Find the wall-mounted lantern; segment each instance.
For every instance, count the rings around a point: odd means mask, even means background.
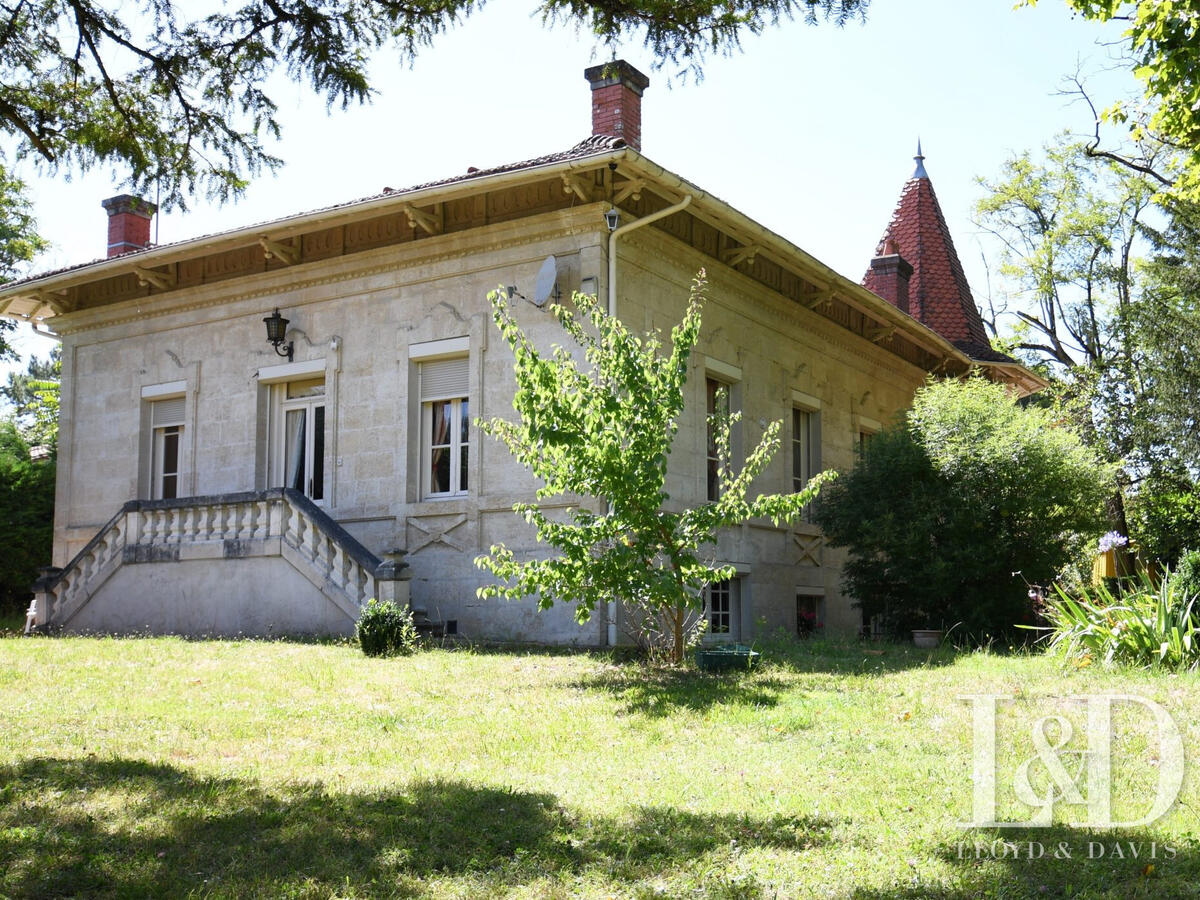
[[[289,320],[281,316],[277,307],[271,315],[263,318],[267,331],[267,341],[272,345],[279,356],[287,358],[289,362],[293,362],[294,342],[288,341],[285,349],[281,349],[286,337],[287,328]]]

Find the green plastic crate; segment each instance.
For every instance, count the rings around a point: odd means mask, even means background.
[[[747,645],[734,644],[730,645],[698,647],[695,655],[697,667],[702,671],[711,672],[739,670],[746,671],[754,669],[760,662],[761,654]]]

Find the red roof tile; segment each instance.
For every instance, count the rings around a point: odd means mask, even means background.
[[[913,317],[963,349],[972,345],[979,351],[971,353],[972,358],[995,361],[996,355],[1008,359],[992,350],[988,338],[931,182],[921,165],[913,177],[905,184],[898,204],[880,243],[890,239],[894,241],[901,256],[914,267],[909,284],[909,312]],[[864,286],[891,302],[877,282],[875,272],[869,268],[862,282]]]

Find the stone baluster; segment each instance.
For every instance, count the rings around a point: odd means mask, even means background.
[[[241,540],[248,540],[253,537],[254,527],[254,505],[251,503],[245,503],[238,506],[240,525],[237,537]]]

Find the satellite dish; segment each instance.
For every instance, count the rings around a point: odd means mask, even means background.
[[[557,300],[559,295],[556,284],[557,274],[557,261],[554,255],[549,255],[542,264],[536,279],[533,302],[536,306],[541,307],[553,296]]]

